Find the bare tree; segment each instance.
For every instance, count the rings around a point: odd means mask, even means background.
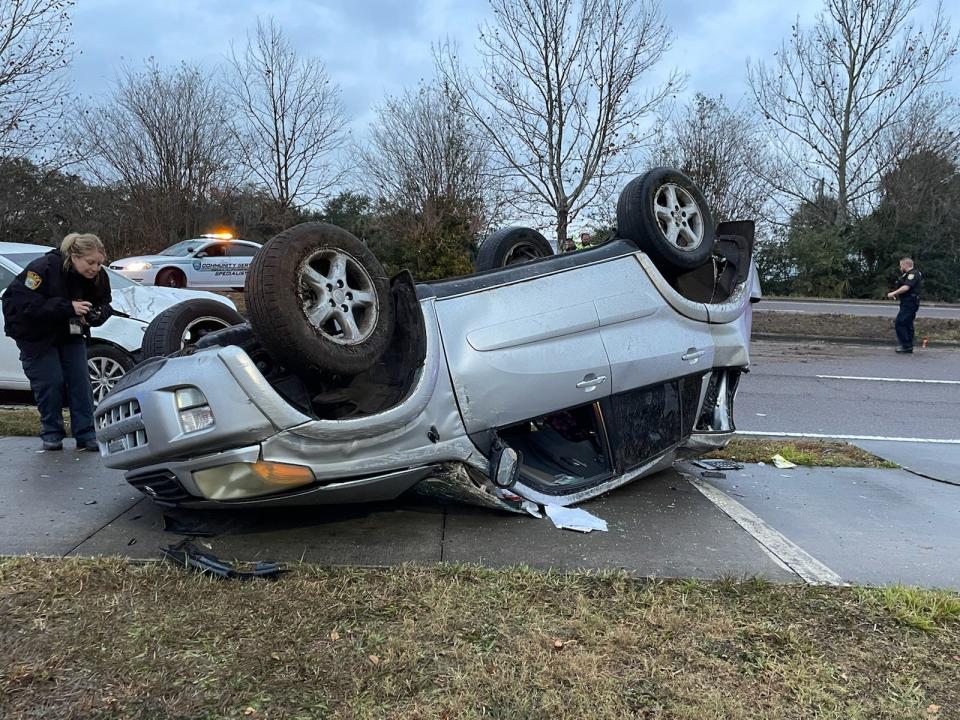
[[[490,147],[487,139],[473,132],[459,99],[442,88],[432,85],[421,85],[416,91],[406,91],[401,97],[389,97],[377,110],[377,117],[370,129],[368,143],[359,150],[360,166],[374,195],[421,217],[426,224],[439,222],[441,213],[454,209],[468,220],[470,235],[482,233],[496,216],[504,199],[497,177],[490,172]]]
[[[911,106],[945,78],[945,73],[959,45],[939,5],[929,28],[918,31],[909,19],[920,0],[825,0],[825,8],[810,31],[794,25],[790,38],[784,42],[771,68],[761,63],[748,66],[748,81],[770,133],[784,172],[771,181],[776,190],[793,199],[813,203],[818,194],[837,196],[837,213],[830,220],[841,226],[857,213],[876,189],[881,176],[914,149],[898,146],[893,154],[882,155],[874,151],[885,134],[909,123]]]
[[[26,155],[49,140],[48,128],[59,116],[65,89],[63,71],[71,59],[69,33],[70,24],[68,12],[73,0],[1,0],[0,5],[0,156]]]
[[[198,209],[208,198],[213,187],[230,184],[234,180],[236,151],[230,133],[224,131],[222,109],[228,105],[219,87],[197,68],[183,65],[172,71],[164,71],[150,62],[143,71],[122,70],[112,95],[101,105],[80,114],[75,131],[75,142],[81,150],[86,170],[103,184],[118,182],[130,189],[132,201],[139,206],[144,225],[142,230],[160,241],[182,239],[201,230]]]
[[[642,144],[641,121],[678,83],[677,74],[642,97],[637,93],[637,82],[659,61],[670,45],[670,33],[665,27],[656,0],[491,0],[495,21],[481,28],[479,47],[483,65],[480,72],[462,67],[449,43],[436,53],[440,72],[461,99],[465,109],[490,140],[504,171],[516,181],[517,209],[547,213],[555,220],[558,242],[562,243],[573,220],[625,172],[631,171],[632,151]]]
[[[255,34],[247,37],[247,45],[242,53],[230,52],[228,82],[239,116],[234,130],[239,143],[241,163],[257,184],[268,191],[281,211],[300,205],[311,205],[341,180],[342,173],[334,167],[334,155],[344,141],[345,118],[338,87],[332,83],[322,63],[314,57],[300,57],[271,19],[265,23],[258,21]]]
[[[712,98],[699,93],[680,113],[675,112],[662,117],[650,157],[651,164],[677,167],[690,177],[701,190],[708,205],[718,220],[748,219],[763,219],[772,214],[769,186],[764,178],[768,173],[766,144],[760,139],[755,119],[750,112],[728,108],[722,97]]]

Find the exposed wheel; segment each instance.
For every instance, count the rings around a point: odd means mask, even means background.
[[[489,235],[480,246],[475,266],[478,271],[494,269],[553,255],[553,250],[550,244],[542,234],[533,229],[522,227],[507,227]]]
[[[186,278],[182,271],[175,268],[165,268],[158,273],[155,280],[155,285],[159,286],[177,288],[183,288],[186,284]]]
[[[245,322],[243,316],[224,303],[209,299],[191,299],[176,304],[163,311],[152,320],[145,331],[142,346],[142,355],[144,359],[157,356],[165,356],[194,344],[202,337],[208,333]]]
[[[274,354],[284,366],[301,373],[329,372],[344,375],[355,375],[371,367],[380,357],[390,342],[394,327],[394,310],[387,277],[378,260],[362,242],[344,229],[324,223],[305,223],[286,230],[268,241],[254,257],[247,275],[245,297],[251,325],[264,347]]]
[[[94,343],[87,347],[87,363],[92,386],[95,406],[99,404],[115,385],[135,364],[133,357],[121,349],[110,345]]]
[[[620,195],[617,208],[618,235],[631,241],[658,263],[663,263],[674,269],[687,270],[700,266],[711,257],[715,231],[712,216],[700,191],[691,180],[678,171],[670,168],[656,168],[629,182]]]

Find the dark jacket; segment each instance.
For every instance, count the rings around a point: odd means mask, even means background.
[[[102,325],[112,315],[110,286],[108,274],[102,270],[91,281],[78,273],[71,266],[64,271],[64,257],[57,248],[31,262],[10,284],[2,298],[2,305],[6,334],[16,340],[20,347],[41,347],[61,344],[79,336],[70,334],[70,319],[78,319],[71,301],[87,300],[93,306],[83,325],[83,334],[89,337],[89,327]]]

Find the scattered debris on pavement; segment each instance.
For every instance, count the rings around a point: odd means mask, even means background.
[[[797,465],[787,460],[780,454],[774,454],[771,459],[776,468],[781,469],[787,469],[796,468]]]
[[[571,508],[548,504],[543,506],[545,512],[558,529],[569,529],[581,532],[587,533],[593,530],[607,531],[607,525],[606,521],[593,515],[586,511],[578,508]]]

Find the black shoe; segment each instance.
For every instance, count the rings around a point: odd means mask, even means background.
[[[56,440],[58,441],[42,440],[42,449],[45,451],[58,451],[63,449],[62,441]]]
[[[898,353],[904,353],[909,354],[913,352],[913,351],[912,347],[907,347],[901,346],[897,348],[896,348],[895,352]]]
[[[77,450],[82,451],[88,451],[99,452],[99,445],[95,439],[88,439],[90,440],[77,441]]]

